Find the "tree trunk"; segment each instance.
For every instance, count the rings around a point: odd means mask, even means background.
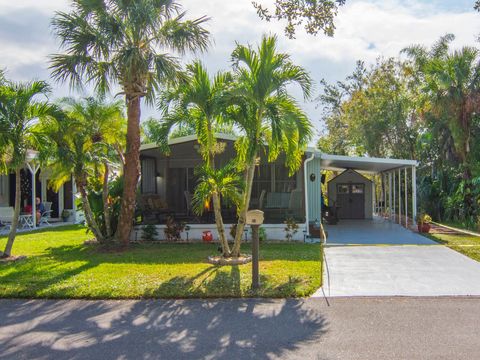
[[[244,194],[241,208],[239,214],[234,245],[231,254],[232,257],[238,257],[240,254],[240,249],[242,237],[245,226],[246,218],[246,214],[249,208],[250,201],[255,171],[255,157],[248,166],[246,171],[245,180],[246,186]]]
[[[77,186],[81,196],[82,206],[84,213],[86,222],[89,229],[91,230],[98,242],[102,243],[104,242],[104,238],[93,215],[88,198],[86,190],[86,181],[83,176],[76,176],[75,178]]]
[[[219,240],[221,244],[222,248],[223,256],[228,258],[230,255],[230,249],[226,238],[225,231],[222,214],[221,213],[221,204],[219,195],[215,193],[212,197],[213,201],[213,205],[217,229],[219,236]]]
[[[140,163],[140,117],[141,113],[140,106],[140,97],[137,96],[132,98],[127,96],[127,113],[128,121],[127,126],[126,147],[124,173],[124,186],[118,225],[116,233],[116,237],[117,241],[125,246],[128,246],[131,231],[133,224],[136,201],[136,193],[137,185],[140,173],[139,169]]]
[[[16,234],[19,219],[21,203],[21,187],[20,168],[17,168],[15,174],[16,177],[15,182],[15,187],[16,191],[15,196],[15,202],[14,215],[13,217],[10,231],[6,245],[3,255],[3,257],[7,257],[11,256],[11,253]],[[32,214],[32,220],[36,222],[36,214]]]
[[[107,162],[105,162],[104,165],[104,174],[102,194],[103,205],[104,217],[106,237],[108,239],[110,239],[112,235],[111,225],[110,208],[108,201],[109,191],[108,183],[109,177],[109,167]]]

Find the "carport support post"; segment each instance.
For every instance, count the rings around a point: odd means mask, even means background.
[[[389,186],[388,184],[389,194],[389,218],[391,221],[392,217],[392,203],[393,205],[392,198],[392,174],[390,171],[388,174],[388,180]]]
[[[405,186],[405,225],[407,229],[408,227],[408,194],[407,177],[407,173],[408,169],[406,167],[405,169],[405,174],[404,178]]]
[[[417,207],[416,188],[416,167],[414,166],[412,166],[412,218],[414,223],[416,221],[417,213]]]
[[[396,176],[395,172],[392,173],[393,177],[393,215],[393,221],[396,221]]]
[[[401,224],[401,216],[402,212],[401,205],[401,171],[399,168],[398,173],[398,206],[399,208],[398,212],[399,216],[398,223]]]

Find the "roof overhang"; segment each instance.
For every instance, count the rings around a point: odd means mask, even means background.
[[[187,135],[189,136],[184,136],[176,138],[170,139],[168,141],[168,146],[185,143],[193,141],[197,141],[197,136],[195,135]],[[235,141],[239,138],[238,137],[233,135],[221,133],[216,133],[215,136],[217,140]],[[160,147],[155,143],[151,143],[147,144],[142,144],[140,150],[147,150],[156,148]]]
[[[347,169],[353,169],[361,172],[370,173],[380,173],[413,166],[418,166],[418,162],[415,160],[400,159],[365,157],[355,157],[339,155],[333,155],[322,153],[320,155],[322,169],[328,170],[339,171]]]

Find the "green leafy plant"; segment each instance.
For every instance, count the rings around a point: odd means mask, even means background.
[[[427,224],[431,223],[432,219],[431,216],[425,213],[421,213],[417,215],[417,224],[420,225]]]
[[[259,239],[262,243],[263,242],[267,240],[267,233],[265,229],[266,228],[260,227],[259,230]]]
[[[292,241],[293,238],[296,233],[298,232],[299,226],[293,218],[289,217],[284,222],[286,226],[285,226],[284,230],[286,234],[285,236],[287,241]]]
[[[164,233],[167,241],[174,242],[180,241],[181,239],[181,233],[184,231],[186,223],[182,222],[178,222],[172,217],[168,217],[166,221],[166,226],[164,230]]]
[[[154,241],[158,235],[158,232],[155,225],[151,224],[149,224],[142,227],[142,234],[141,236],[142,240],[147,241]]]

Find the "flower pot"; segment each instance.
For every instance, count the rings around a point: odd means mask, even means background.
[[[422,224],[418,224],[418,231],[421,233],[429,233],[431,227],[428,223],[424,223]]]

